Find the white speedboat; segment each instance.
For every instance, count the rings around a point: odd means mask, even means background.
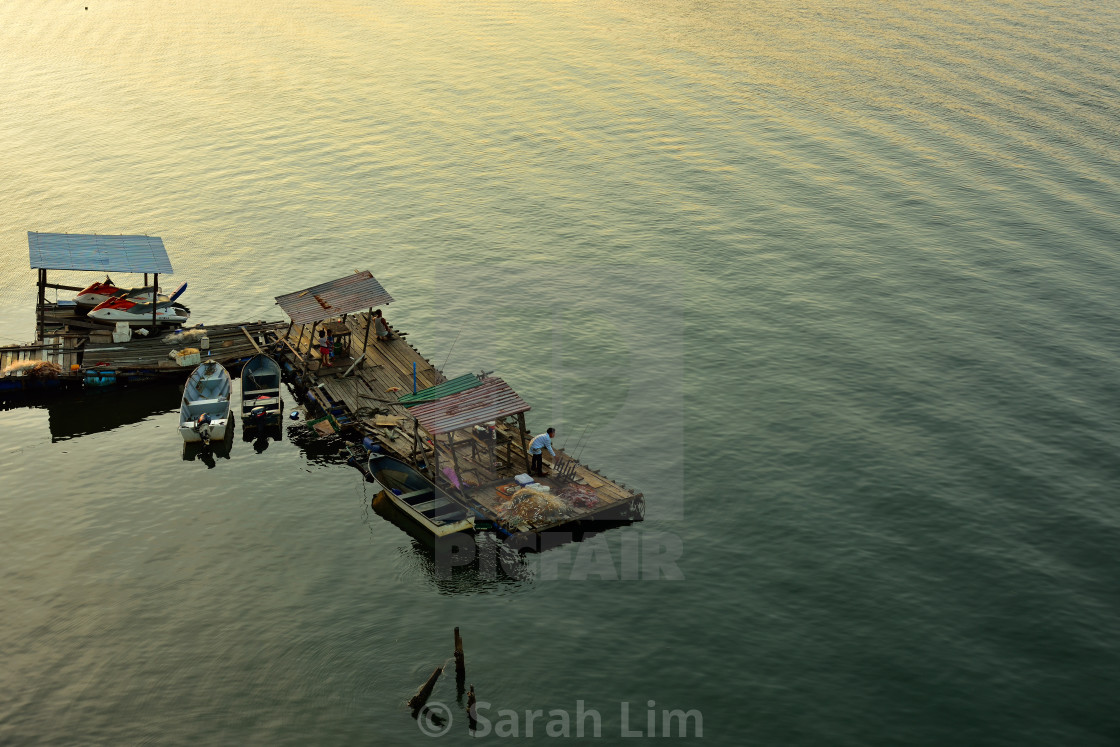
[[[140,303],[121,297],[112,297],[101,303],[88,313],[88,318],[111,324],[125,322],[132,326],[150,326],[153,322],[153,303]],[[190,318],[190,309],[174,301],[185,285],[170,300],[156,303],[154,317],[156,325],[181,326]]]
[[[231,428],[232,420],[230,396],[232,387],[229,373],[224,367],[214,361],[207,361],[198,366],[192,373],[184,390],[180,416],[179,433],[187,443],[199,442],[206,443],[225,440]]]

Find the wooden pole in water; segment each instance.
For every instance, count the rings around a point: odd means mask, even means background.
[[[473,682],[467,694],[467,707],[469,727],[470,731],[473,732],[477,729],[477,724],[476,697]]]
[[[413,697],[406,704],[412,709],[414,717],[428,700],[437,681],[443,670],[443,667],[437,667],[430,676]]]
[[[465,661],[462,638],[460,637],[459,628],[455,626],[454,631],[454,654],[456,673],[456,684],[458,697],[461,698],[464,690],[465,678]]]

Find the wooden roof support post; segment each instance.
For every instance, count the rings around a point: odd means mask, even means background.
[[[410,457],[411,461],[415,462],[418,453],[421,453],[421,449],[418,435],[419,421],[414,420],[413,437],[413,448]]]
[[[456,476],[461,484],[464,479],[457,460],[457,452],[454,441],[454,432],[452,431],[447,433],[451,450],[452,460]],[[460,492],[466,492],[459,488]]]
[[[46,269],[38,269],[38,294],[37,313],[38,341],[43,341],[45,332],[45,312],[44,308],[45,302],[45,293],[47,274]]]
[[[152,314],[153,330],[153,334],[155,333],[157,325],[157,314],[159,299],[158,291],[159,283],[159,273],[154,273],[153,292],[153,309]]]
[[[507,449],[506,460],[507,466],[510,470],[515,472],[512,459],[512,446],[513,440],[511,436],[507,436]],[[508,418],[503,418],[503,423],[509,423]]]
[[[497,432],[496,423],[494,428],[487,427],[487,447],[489,462],[489,467],[491,475],[491,479],[497,479],[497,472],[495,459],[496,437]]]
[[[318,325],[318,322],[314,322],[311,327],[309,338],[309,342],[307,352],[309,360],[314,341],[314,337],[315,331]]]
[[[530,473],[531,469],[529,450],[526,441],[525,435],[527,431],[524,418],[524,413],[517,413],[518,427],[518,431],[521,445],[524,453],[526,470],[526,474]]]
[[[439,472],[439,452],[438,435],[432,435],[434,448],[432,469],[431,471],[433,483],[435,482]]]
[[[372,308],[371,306],[367,313],[367,320],[363,342],[362,353],[360,359],[363,369],[365,366],[365,352],[367,347],[372,318]]]

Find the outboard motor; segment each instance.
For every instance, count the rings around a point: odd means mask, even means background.
[[[211,416],[207,413],[203,413],[194,424],[193,428],[199,435],[204,445],[209,445],[210,441],[211,424]]]

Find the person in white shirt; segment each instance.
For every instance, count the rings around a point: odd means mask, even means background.
[[[552,445],[552,438],[556,432],[555,428],[549,427],[545,433],[538,435],[532,439],[529,446],[530,454],[532,459],[531,464],[530,474],[536,476],[546,476],[543,466],[543,450],[547,449],[555,461],[556,455]]]

